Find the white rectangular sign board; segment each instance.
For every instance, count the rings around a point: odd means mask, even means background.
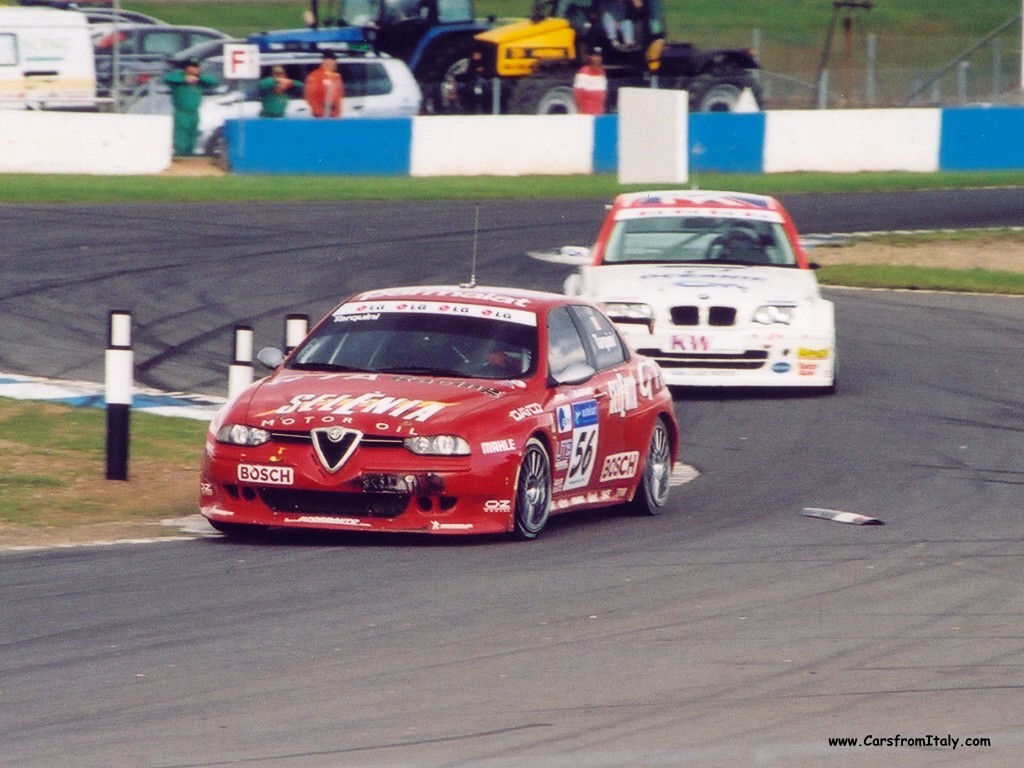
[[[259,46],[251,44],[225,43],[223,47],[223,77],[227,80],[250,79],[258,79],[260,70],[260,61]]]
[[[618,92],[618,180],[620,184],[685,183],[688,179],[688,92],[665,89],[621,88]]]

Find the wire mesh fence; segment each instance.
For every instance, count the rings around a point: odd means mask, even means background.
[[[1024,103],[1021,78],[1022,56],[1020,20],[1017,16],[980,40],[929,36],[861,35],[846,39],[839,36],[827,51],[824,45],[818,58],[808,55],[807,48],[798,53],[755,30],[752,35],[762,68],[760,75],[766,109],[873,108],[972,105],[976,104],[1017,105]]]

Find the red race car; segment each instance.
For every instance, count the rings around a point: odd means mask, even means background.
[[[666,504],[679,438],[671,396],[654,361],[632,354],[611,322],[589,301],[560,295],[503,288],[426,286],[368,291],[357,295],[333,309],[285,359],[278,350],[262,349],[259,359],[276,370],[229,402],[211,423],[202,464],[200,499],[202,514],[219,530],[231,535],[276,527],[336,530],[475,534],[511,533],[522,540],[536,538],[552,513],[626,503],[643,514],[658,514]]]

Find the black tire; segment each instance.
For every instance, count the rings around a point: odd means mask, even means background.
[[[750,75],[734,75],[705,74],[693,79],[689,84],[688,88],[690,95],[690,112],[735,112],[744,90],[750,89],[759,108],[762,103],[760,84]]]
[[[647,455],[639,483],[630,506],[635,513],[651,516],[660,515],[668,498],[671,486],[672,458],[670,433],[663,418],[659,417],[656,421],[651,434]]]
[[[204,147],[204,151],[211,163],[224,170],[228,170],[228,161],[227,142],[222,125],[216,129],[207,140]]]
[[[240,523],[234,523],[217,520],[208,519],[209,524],[216,530],[227,536],[235,538],[252,538],[261,535],[267,530],[266,526]]]
[[[550,514],[552,493],[552,480],[550,459],[544,445],[535,438],[531,438],[526,444],[519,470],[516,485],[513,533],[516,539],[525,540],[535,539],[541,532],[546,524]]]
[[[574,114],[578,112],[573,96],[571,79],[546,77],[528,77],[517,83],[509,102],[509,111],[514,114]]]
[[[455,114],[469,110],[461,97],[461,83],[469,69],[472,46],[470,40],[454,40],[439,48],[433,55],[431,60],[420,67],[419,79],[423,92],[423,112],[429,114]]]
[[[838,375],[839,371],[838,362],[838,350],[834,350],[833,355],[833,376],[832,383],[823,387],[818,390],[818,393],[822,395],[832,395],[836,394],[838,387]]]

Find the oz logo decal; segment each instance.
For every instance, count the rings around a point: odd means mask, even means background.
[[[598,411],[595,399],[572,404],[572,422],[573,426],[569,460],[569,467],[562,490],[569,490],[587,485],[593,471],[597,454],[599,425],[597,415]]]

